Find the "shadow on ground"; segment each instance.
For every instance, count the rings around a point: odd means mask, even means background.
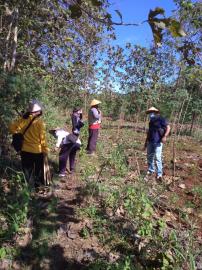
[[[87,269],[86,262],[83,264],[79,261],[68,259],[67,250],[65,255],[64,246],[54,243],[54,239],[56,239],[58,234],[62,231],[64,239],[63,242],[69,236],[67,232],[69,223],[77,225],[80,221],[76,217],[75,208],[81,204],[83,200],[83,195],[80,187],[75,187],[74,191],[76,195],[73,199],[61,199],[56,196],[55,191],[49,196],[45,197],[36,195],[32,197],[30,215],[33,219],[32,239],[26,247],[20,247],[17,255],[14,261],[19,265],[21,270],[27,269],[32,270],[74,270]],[[53,185],[55,189],[62,189],[57,184]],[[65,189],[64,183],[62,183],[64,191]]]

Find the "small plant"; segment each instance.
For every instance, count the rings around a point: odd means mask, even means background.
[[[170,200],[173,205],[174,204],[179,200],[179,196],[177,194],[173,193],[172,195],[171,193]]]
[[[200,200],[202,200],[202,187],[200,186],[196,186],[198,187],[194,187],[192,190],[192,192],[198,196],[199,196]]]
[[[116,262],[112,263],[108,263],[102,260],[98,260],[90,265],[88,269],[91,270],[105,270],[103,269],[110,270],[137,270],[139,269],[134,263],[130,257],[131,256],[127,256],[121,260],[119,260]]]
[[[115,147],[112,151],[109,158],[109,163],[112,168],[114,168],[116,174],[119,175],[124,176],[127,172],[127,162],[126,157],[124,153],[124,149],[123,145],[119,144],[116,148]]]
[[[114,190],[110,192],[109,193],[107,197],[105,202],[106,206],[111,207],[109,208],[116,209],[118,207],[118,203],[120,200],[120,194],[119,190]]]
[[[88,238],[90,234],[89,230],[86,226],[83,228],[82,229],[80,232],[80,236],[84,238],[85,239],[87,239]]]
[[[5,220],[4,224],[6,224],[6,230],[4,225],[0,231],[1,238],[2,237],[10,237],[19,230],[20,226],[26,223],[29,208],[30,196],[30,192],[22,174],[17,172],[12,171],[12,173],[8,176],[10,177],[9,186],[9,191],[3,194],[1,190],[2,195],[0,201],[2,206],[2,214]]]

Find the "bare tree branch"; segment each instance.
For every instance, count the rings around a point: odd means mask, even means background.
[[[96,21],[100,22],[106,25],[113,26],[111,25],[122,26],[140,26],[145,23],[149,21],[147,20],[145,20],[139,23],[125,23],[121,21],[122,22],[115,22],[113,21],[109,18],[99,18],[93,15],[87,10],[82,7],[81,4],[76,3],[78,2],[73,1],[75,5],[76,4],[79,5],[79,6],[82,11],[83,12],[89,16],[87,17],[89,17],[95,20]]]

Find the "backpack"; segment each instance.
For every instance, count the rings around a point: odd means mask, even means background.
[[[13,134],[12,138],[12,142],[11,144],[15,150],[16,152],[20,152],[22,148],[24,139],[24,136],[26,132],[31,125],[32,123],[36,118],[35,116],[30,122],[23,133],[17,133]]]
[[[14,134],[13,134],[12,138],[12,142],[11,144],[15,150],[17,152],[21,151],[23,143],[24,137],[22,133],[16,133]]]

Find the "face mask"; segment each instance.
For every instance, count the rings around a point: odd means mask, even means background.
[[[149,116],[150,120],[155,117],[155,113],[150,113]]]

